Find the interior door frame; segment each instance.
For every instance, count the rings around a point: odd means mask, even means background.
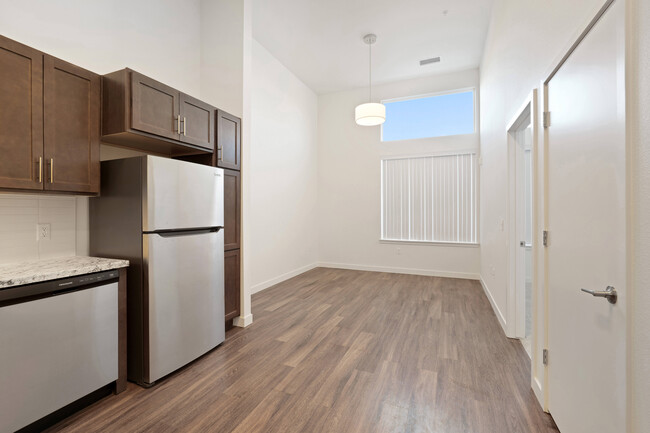
[[[508,229],[507,310],[506,335],[510,338],[516,338],[524,335],[519,335],[517,324],[525,313],[525,306],[518,300],[516,282],[516,270],[519,246],[516,202],[516,149],[518,145],[511,132],[516,129],[522,115],[526,110],[530,110],[530,120],[532,132],[531,154],[532,176],[532,306],[531,387],[543,409],[547,411],[546,396],[547,370],[543,363],[543,350],[546,346],[547,310],[545,287],[545,265],[544,252],[541,240],[542,232],[541,227],[545,227],[544,210],[540,204],[545,190],[543,186],[545,169],[544,149],[540,147],[540,132],[544,129],[540,128],[540,101],[538,88],[534,88],[525,99],[505,128],[508,156],[508,188],[507,207]]]
[[[530,117],[532,140],[531,146],[532,174],[533,180],[536,176],[535,167],[536,159],[538,119],[537,112],[537,89],[533,89],[506,127],[508,150],[508,255],[508,264],[507,333],[509,338],[521,338],[525,336],[525,329],[521,329],[525,323],[525,301],[517,289],[517,268],[520,264],[520,248],[519,243],[521,223],[517,210],[517,183],[521,180],[517,171],[517,149],[519,144],[513,134],[518,131],[524,115],[528,112]],[[536,220],[533,215],[532,230],[536,234]],[[535,210],[535,188],[533,184],[533,214]],[[534,254],[537,241],[534,235],[532,241]],[[533,297],[535,290],[535,281],[533,281]]]

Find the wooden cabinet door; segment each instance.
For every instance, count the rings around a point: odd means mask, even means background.
[[[180,139],[182,142],[202,147],[213,150],[215,139],[214,118],[215,108],[197,99],[185,94],[180,94],[180,101],[181,129]]]
[[[166,85],[131,70],[131,101],[132,105],[131,120],[131,128],[140,131],[176,140],[180,140],[180,92]]]
[[[224,170],[224,246],[226,251],[240,248],[240,221],[241,195],[240,172],[232,170]]]
[[[44,152],[46,167],[45,189],[56,191],[99,193],[99,175],[100,99],[101,83],[99,75],[50,56],[44,55]]]
[[[240,170],[241,166],[241,119],[221,110],[217,110],[217,152],[215,152],[216,166],[227,169]]]
[[[240,249],[225,252],[224,259],[225,283],[224,291],[225,303],[225,321],[227,322],[240,315]]]
[[[43,53],[6,38],[0,36],[0,116],[3,126],[0,130],[0,188],[42,189],[42,175],[43,137]]]

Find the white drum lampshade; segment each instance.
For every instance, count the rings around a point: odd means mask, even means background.
[[[363,126],[376,126],[384,123],[386,118],[386,108],[383,104],[370,102],[368,103],[360,104],[355,109],[355,119],[357,124]]]
[[[368,34],[363,37],[364,44],[365,42],[369,48],[369,102],[356,106],[355,111],[355,120],[358,125],[363,126],[374,126],[384,124],[386,117],[386,108],[383,104],[370,102],[372,101],[372,71],[371,67],[372,63],[371,50],[372,45],[376,42],[376,34]]]

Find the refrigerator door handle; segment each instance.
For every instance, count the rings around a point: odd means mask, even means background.
[[[223,230],[223,227],[208,227],[206,228],[201,228],[182,230],[168,230],[148,231],[142,232],[145,234],[154,234],[158,235],[162,237],[174,237],[181,236],[196,235],[210,233],[215,233]]]

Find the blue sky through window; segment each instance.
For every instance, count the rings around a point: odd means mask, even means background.
[[[384,103],[386,107],[386,120],[382,127],[382,141],[390,141],[474,133],[474,96],[472,90],[465,92],[440,95]]]

